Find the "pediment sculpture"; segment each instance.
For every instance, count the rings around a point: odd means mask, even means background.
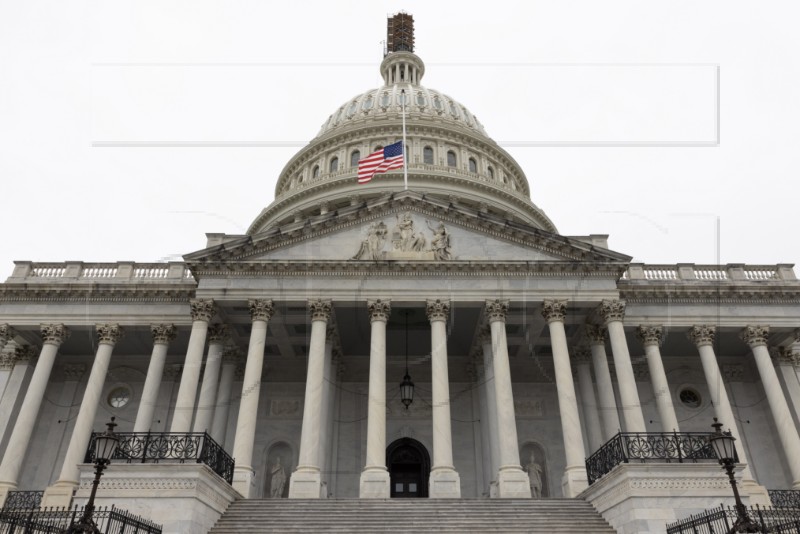
[[[429,242],[422,231],[417,231],[414,225],[414,221],[410,212],[404,212],[396,216],[396,223],[391,232],[391,250],[384,250],[389,232],[387,225],[382,221],[370,224],[367,230],[367,236],[361,243],[358,252],[350,259],[357,260],[425,260],[444,261],[452,259],[451,242],[451,237],[445,226],[441,220],[435,227],[426,219],[426,224],[432,235]]]

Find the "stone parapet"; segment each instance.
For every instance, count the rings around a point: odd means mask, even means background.
[[[157,282],[184,283],[196,285],[189,268],[183,262],[151,263],[118,262],[114,263],[87,263],[78,261],[58,263],[49,262],[45,263],[25,261],[16,261],[14,270],[11,276],[7,279],[7,283],[17,283],[22,282],[29,284],[61,282],[98,284],[103,283],[117,284],[124,283],[132,283],[139,284],[149,282]]]

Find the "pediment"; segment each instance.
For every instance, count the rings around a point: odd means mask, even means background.
[[[191,263],[303,261],[368,262],[380,261],[429,262],[555,262],[572,261],[613,263],[630,261],[630,257],[577,240],[518,223],[442,203],[409,193],[398,198],[394,196],[299,221],[255,235],[235,237],[219,245],[184,256]]]

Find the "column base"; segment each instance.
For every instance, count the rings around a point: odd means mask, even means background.
[[[581,466],[572,466],[566,468],[562,478],[562,493],[564,498],[573,498],[588,488],[588,477],[585,467]]]
[[[373,498],[388,499],[390,496],[390,476],[388,470],[382,466],[377,468],[367,468],[361,472],[359,498]]]
[[[492,481],[489,486],[489,498],[497,498],[498,496],[498,485],[496,481]]]
[[[65,482],[59,481],[45,489],[41,503],[41,509],[50,508],[67,508],[71,507],[74,492],[78,485],[77,483]]]
[[[460,477],[457,471],[452,467],[434,467],[431,471],[429,479],[429,498],[461,498],[460,483]]]
[[[743,497],[745,495],[749,496],[751,506],[756,504],[760,506],[766,506],[771,507],[772,503],[766,487],[759,484],[755,480],[743,478],[739,481],[740,491]],[[796,487],[792,489],[800,489],[800,487]]]
[[[249,467],[243,467],[235,466],[233,476],[232,487],[242,496],[247,499],[253,498],[255,494],[255,472]]]
[[[10,491],[15,491],[17,487],[16,484],[9,483],[5,482],[0,482],[0,510],[4,506],[7,498]]]
[[[504,466],[499,469],[497,484],[497,498],[531,498],[530,480],[526,472],[519,466]]]
[[[312,467],[298,467],[292,474],[290,480],[289,499],[320,499],[322,489],[320,469]]]

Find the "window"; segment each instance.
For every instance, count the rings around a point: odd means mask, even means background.
[[[456,167],[457,163],[456,156],[455,152],[451,151],[447,151],[447,165],[451,167]]]
[[[425,146],[423,149],[423,163],[428,164],[433,164],[434,162],[434,158],[433,149],[429,146]]]
[[[477,173],[477,164],[475,159],[473,158],[469,158],[468,162],[469,168],[469,172],[476,173]]]
[[[114,408],[122,408],[130,402],[131,398],[131,391],[128,387],[124,386],[113,388],[107,397],[107,401],[110,406]]]
[[[426,105],[426,101],[425,97],[421,92],[417,92],[416,97],[416,102],[418,106],[423,107]]]
[[[695,390],[691,388],[683,388],[679,393],[679,398],[683,405],[689,408],[699,408],[702,403],[702,399],[699,393]]]
[[[312,177],[314,179],[318,178],[320,173],[320,169],[318,165],[313,168]]]
[[[493,168],[490,165],[487,169],[488,176],[490,180],[494,180],[495,177]]]
[[[350,118],[356,113],[357,107],[357,102],[353,101],[348,108],[347,113],[347,117]]]
[[[373,96],[369,95],[364,101],[362,105],[362,110],[366,111],[372,108],[374,103]]]
[[[336,172],[338,169],[338,157],[335,157],[331,159],[329,167],[329,172]]]
[[[384,93],[381,97],[381,102],[380,102],[382,107],[387,107],[389,106],[391,101],[388,93]]]
[[[351,153],[350,162],[350,166],[353,168],[357,167],[360,159],[360,153],[357,149]]]

